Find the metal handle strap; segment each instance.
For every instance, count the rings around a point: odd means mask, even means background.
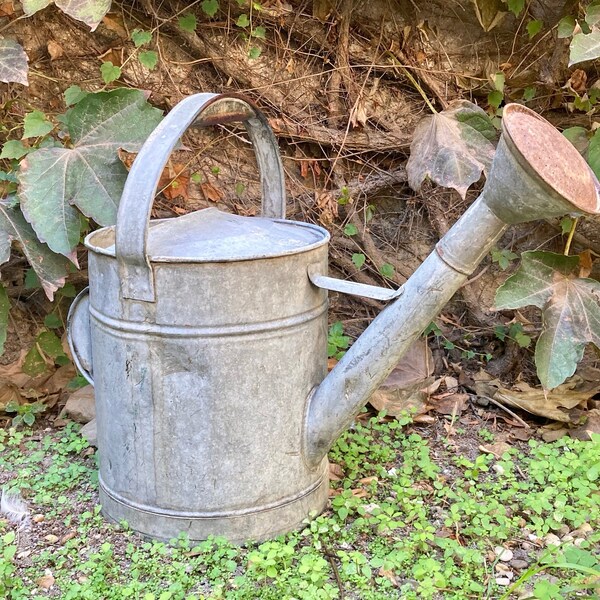
[[[153,273],[147,253],[147,240],[151,210],[160,177],[169,157],[182,135],[191,125],[206,126],[235,122],[243,122],[254,148],[259,168],[262,188],[262,215],[271,218],[285,218],[286,201],[283,169],[276,139],[265,116],[244,99],[231,95],[204,93],[190,96],[175,106],[147,139],[133,164],[125,185],[118,211],[116,230],[116,257],[118,264],[123,298],[153,302],[155,298]]]

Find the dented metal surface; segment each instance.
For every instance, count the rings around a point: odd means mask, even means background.
[[[154,132],[133,165],[121,204],[116,228],[105,228],[88,235],[90,285],[89,300],[82,294],[69,315],[69,339],[78,364],[94,382],[97,404],[100,494],[104,515],[115,521],[126,520],[134,530],[155,538],[169,539],[184,531],[194,541],[216,534],[240,542],[272,537],[299,526],[311,511],[320,512],[326,504],[328,487],[327,451],[410,346],[495,244],[509,224],[565,213],[598,213],[598,183],[585,164],[573,158],[568,141],[528,109],[505,107],[504,131],[485,189],[405,285],[395,291],[336,280],[327,276],[329,234],[320,227],[285,220],[283,174],[276,143],[263,115],[241,98],[199,93],[181,102]],[[239,217],[209,210],[167,221],[149,222],[150,209],[163,165],[185,129],[199,120],[203,125],[243,119],[256,150],[263,187],[263,218]],[[378,316],[327,377],[327,289],[395,301]],[[567,190],[562,184],[560,162],[565,155],[571,173]],[[550,139],[554,145],[546,160],[541,152]]]

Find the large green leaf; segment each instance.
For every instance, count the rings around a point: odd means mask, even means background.
[[[22,84],[28,86],[27,72],[28,74],[28,59],[26,53],[19,43],[11,39],[0,39],[0,81],[5,82],[14,82]]]
[[[35,271],[48,298],[52,301],[54,292],[64,284],[67,273],[66,267],[67,263],[63,257],[52,252],[46,245],[39,242],[36,235],[31,226],[27,223],[18,207],[14,206],[13,197],[0,202],[0,265],[10,258],[10,250],[12,242],[16,242]]]
[[[57,7],[70,16],[89,25],[93,31],[108,11],[111,4],[111,0],[54,0]],[[52,0],[22,0],[22,6],[26,15],[31,15],[51,4]]]
[[[481,173],[487,171],[493,158],[495,150],[496,131],[488,115],[480,108],[474,104],[465,100],[459,100],[451,103],[449,108],[439,113],[427,117],[418,124],[414,134],[410,156],[407,165],[408,182],[413,189],[418,190],[425,179],[429,178],[437,184],[455,189],[464,197],[469,186],[480,179]]]
[[[570,59],[569,66],[582,62],[600,57],[600,30],[595,29],[588,34],[578,33],[573,36],[570,46]]]
[[[161,119],[163,113],[147,103],[145,95],[137,90],[118,89],[110,92],[101,92],[88,95],[66,113],[64,120],[73,144],[73,148],[43,148],[31,153],[22,161],[19,176],[20,189],[19,194],[23,213],[38,235],[53,250],[71,258],[80,236],[80,222],[77,208],[100,225],[114,225],[118,205],[127,174],[126,169],[118,158],[118,149],[122,148],[130,152],[136,152]]]
[[[497,290],[496,305],[497,310],[512,309],[533,305],[542,309],[543,329],[536,346],[535,359],[538,376],[544,388],[551,389],[559,385],[575,372],[577,363],[581,360],[586,343],[591,342],[600,348],[600,282],[591,279],[577,277],[579,258],[544,252],[523,252],[521,267]]]

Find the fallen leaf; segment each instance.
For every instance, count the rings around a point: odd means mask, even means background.
[[[585,92],[587,85],[587,75],[585,71],[581,69],[576,69],[571,75],[569,79],[566,84],[566,87],[569,88],[578,93]]]
[[[478,19],[484,31],[488,32],[500,23],[503,19],[506,13],[506,4],[501,0],[473,0],[475,11]]]
[[[214,202],[218,202],[222,200],[224,196],[222,192],[209,182],[200,184],[200,188],[206,200]]]
[[[343,479],[345,475],[343,468],[339,465],[334,463],[329,463],[329,477],[331,481],[338,481]]]
[[[579,254],[579,277],[584,278],[589,277],[592,270],[593,264],[593,256],[591,250],[587,249],[580,253]]]
[[[576,376],[553,390],[544,392],[542,388],[534,388],[523,382],[518,382],[512,390],[505,388],[497,381],[475,383],[474,388],[478,395],[491,397],[500,402],[509,406],[519,408],[533,414],[566,423],[578,423],[583,413],[581,408],[585,406],[590,398],[600,391],[600,382],[590,389],[590,385]]]
[[[569,431],[566,427],[562,427],[558,429],[550,429],[542,428],[543,430],[541,436],[544,441],[548,443],[556,441],[568,435]]]
[[[114,65],[118,67],[122,66],[124,61],[123,58],[123,48],[118,49],[116,48],[110,48],[105,52],[98,57],[101,62],[110,62]]]
[[[385,410],[389,416],[397,416],[407,412],[418,416],[427,412],[430,408],[427,394],[425,390],[433,381],[432,375],[433,371],[433,357],[425,339],[420,339],[413,343],[407,352],[390,374],[384,383],[373,394],[368,402],[378,411]]]
[[[319,213],[319,222],[326,227],[331,226],[337,217],[338,215],[338,203],[332,192],[327,190],[315,191],[315,207]]]
[[[460,416],[465,407],[470,395],[463,393],[452,393],[444,396],[442,399],[438,400],[432,398],[431,404],[434,410],[439,414]]]
[[[8,0],[0,3],[0,17],[5,17],[12,16],[14,13],[14,4],[12,0]]]
[[[368,118],[365,101],[363,99],[359,99],[355,104],[350,112],[349,121],[352,128],[363,127],[366,125]]]
[[[493,454],[497,459],[501,458],[503,454],[511,449],[511,445],[504,441],[500,440],[491,444],[481,445],[478,448],[481,452]]]
[[[62,47],[58,43],[53,40],[49,40],[47,46],[48,53],[52,61],[64,56],[64,51]]]
[[[585,441],[590,441],[592,438],[592,434],[600,434],[600,409],[592,409],[586,414],[587,418],[585,423],[574,429],[569,430],[569,435],[574,438]]]
[[[120,37],[125,40],[129,38],[129,35],[124,25],[123,19],[121,15],[114,13],[116,14],[107,14],[102,18],[102,22],[106,28],[114,32]]]

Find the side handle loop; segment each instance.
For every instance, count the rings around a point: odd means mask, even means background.
[[[151,210],[160,177],[170,155],[184,132],[193,124],[203,127],[234,122],[243,122],[254,148],[259,168],[262,188],[262,216],[272,218],[285,218],[286,199],[283,169],[276,139],[266,117],[245,99],[234,95],[204,93],[190,96],[175,106],[147,139],[133,164],[125,185],[118,212],[116,231],[116,258],[118,263],[122,298],[152,302],[155,298],[153,273],[147,253],[147,238]]]
[[[67,318],[67,337],[73,360],[78,370],[89,383],[94,385],[93,378],[93,365],[89,305],[89,288],[85,287],[75,298],[70,307]]]

